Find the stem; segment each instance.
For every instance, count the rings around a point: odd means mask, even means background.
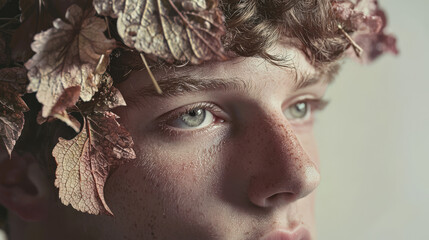
[[[348,33],[344,30],[340,24],[338,24],[338,27],[349,41],[352,45],[355,52],[358,57],[360,57],[364,50],[352,39]]]
[[[158,94],[162,94],[162,91],[157,82],[151,71],[143,54],[144,53],[140,53],[141,58],[149,74],[151,79]]]

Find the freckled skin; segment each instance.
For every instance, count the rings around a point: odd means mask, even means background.
[[[291,69],[276,67],[258,58],[247,58],[186,68],[182,71],[195,76],[216,78],[229,77],[240,77],[253,86],[244,91],[226,90],[186,95],[168,100],[147,100],[137,107],[129,106],[115,111],[134,138],[137,159],[120,167],[108,179],[105,188],[106,199],[115,217],[92,216],[75,212],[59,205],[54,210],[63,213],[62,224],[86,231],[81,236],[90,235],[92,239],[203,239],[254,240],[277,228],[292,230],[301,227],[306,227],[314,238],[314,190],[319,182],[318,158],[312,127],[296,125],[285,118],[281,104],[301,95],[309,94],[321,97],[326,90],[326,82],[298,91],[291,91],[295,75]],[[153,127],[158,115],[186,105],[203,101],[213,102],[219,105],[232,119],[223,123],[216,123],[214,127],[193,134],[170,136]],[[138,87],[152,84],[145,72],[137,72],[118,87],[124,95]],[[294,63],[300,73],[315,72],[302,53],[291,47],[279,45],[276,51],[287,49],[295,54]],[[75,239],[77,233],[69,233],[70,239]]]

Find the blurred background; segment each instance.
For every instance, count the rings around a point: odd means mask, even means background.
[[[394,32],[397,37],[400,54],[397,58],[390,55],[383,56],[370,66],[363,66],[351,61],[346,62],[336,81],[328,90],[327,97],[332,102],[317,118],[315,130],[319,145],[321,161],[322,181],[318,189],[318,196],[316,212],[319,240],[388,240],[429,239],[428,223],[429,213],[429,51],[429,2],[424,0],[403,1],[393,0],[378,0],[388,15],[388,23],[387,32]]]

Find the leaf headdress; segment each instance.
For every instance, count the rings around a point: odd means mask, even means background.
[[[227,28],[224,15],[217,0],[67,0],[63,1],[47,0],[0,0],[0,13],[9,12],[13,15],[0,21],[0,150],[4,150],[11,154],[24,126],[24,112],[30,110],[21,98],[23,94],[35,92],[37,99],[43,107],[37,118],[38,123],[60,119],[78,133],[70,140],[60,138],[52,153],[57,164],[55,185],[59,190],[59,197],[63,203],[83,212],[113,215],[104,198],[104,185],[110,172],[122,164],[136,158],[130,133],[117,122],[118,116],[111,111],[114,107],[126,105],[123,96],[113,85],[114,81],[106,69],[110,69],[113,75],[116,71],[113,62],[117,53],[126,54],[130,52],[137,53],[150,73],[146,58],[160,60],[168,64],[199,64],[206,61],[223,61],[233,56],[223,48]],[[350,42],[350,47],[360,56],[362,61],[369,62],[385,51],[397,52],[394,37],[384,34],[386,19],[376,0],[339,1],[331,0],[331,6],[338,22],[338,33]],[[80,121],[74,116],[81,115]]]

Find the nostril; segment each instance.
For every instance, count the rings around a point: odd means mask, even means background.
[[[295,201],[297,199],[297,195],[291,192],[282,192],[273,195],[269,197],[265,200],[265,205],[268,206],[282,205],[285,204]]]

